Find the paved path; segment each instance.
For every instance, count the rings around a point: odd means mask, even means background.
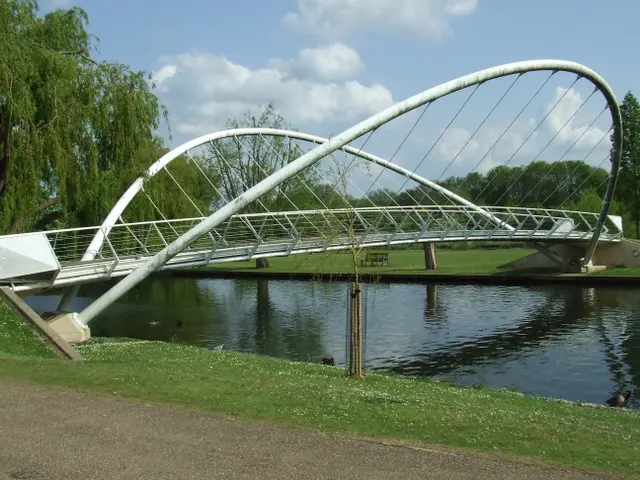
[[[279,479],[354,479],[440,479],[510,479],[573,479],[577,480],[603,478],[576,472],[566,472],[508,462],[489,457],[412,448],[276,426],[260,422],[242,421],[174,407],[151,405],[115,397],[85,394],[67,390],[0,381],[0,479],[38,480],[101,479],[191,479]]]

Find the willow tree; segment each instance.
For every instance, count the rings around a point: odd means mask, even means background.
[[[125,65],[98,62],[91,57],[95,49],[94,38],[85,30],[89,19],[81,8],[60,9],[39,17],[37,1],[31,0],[0,0],[0,232],[30,230],[45,213],[50,221],[57,218],[69,226],[98,224],[124,190],[150,163],[154,144],[154,134],[166,112],[153,92],[143,72],[133,71]]]

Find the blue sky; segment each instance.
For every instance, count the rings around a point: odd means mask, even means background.
[[[557,58],[580,62],[600,73],[610,83],[620,100],[627,90],[635,90],[638,76],[636,19],[640,17],[640,2],[629,0],[592,1],[570,0],[283,0],[269,2],[254,0],[230,2],[195,0],[170,1],[166,0],[41,0],[42,11],[58,6],[80,5],[90,16],[89,30],[100,38],[100,57],[129,64],[136,69],[155,72],[159,97],[169,108],[173,133],[172,145],[220,128],[226,119],[265,102],[273,101],[294,128],[320,135],[331,135],[402,99],[456,77],[502,63],[539,58]],[[476,112],[470,106],[468,121],[459,125],[460,131],[452,131],[449,152],[463,145],[485,112],[499,97],[484,93],[479,97]],[[390,155],[413,121],[408,117],[396,125],[396,137],[380,135],[380,155]],[[417,156],[443,127],[431,124],[425,134],[413,141],[405,158]],[[574,77],[566,76],[539,101],[538,114],[557,97],[556,86],[569,87]],[[482,146],[488,147],[496,136],[486,132],[467,148],[476,158]],[[567,102],[576,105],[589,94],[589,84],[568,94]],[[513,117],[513,113],[499,115],[486,125],[497,131]],[[460,95],[439,111],[453,113],[456,102],[464,98]],[[573,134],[588,124],[592,116],[575,125]],[[591,135],[594,139],[609,126],[604,123]],[[523,101],[530,97],[533,86],[520,94]],[[534,116],[523,119],[523,125],[534,121]],[[543,76],[530,76],[539,85]],[[522,152],[536,153],[536,145]],[[502,93],[508,83],[501,83]]]

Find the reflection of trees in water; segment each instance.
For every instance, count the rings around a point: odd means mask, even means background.
[[[605,287],[595,288],[595,304],[598,314],[595,328],[598,334],[605,353],[605,357],[613,378],[617,391],[630,390],[635,391],[631,403],[637,403],[637,387],[640,383],[640,312],[640,299],[637,288]],[[607,327],[613,323],[610,319],[605,321],[605,317],[611,317],[611,311],[615,311],[615,325],[625,332],[624,338],[617,342],[612,341],[610,331]]]
[[[633,383],[636,387],[633,395],[632,402],[640,406],[640,399],[637,397],[640,392],[640,325],[636,324],[629,335],[622,343],[623,357],[628,367],[628,371]],[[635,317],[634,321],[640,324],[640,317]]]
[[[604,317],[612,310],[640,311],[639,299],[635,290],[628,291],[615,288],[588,289],[564,286],[560,288],[533,288],[547,293],[547,300],[542,304],[523,322],[511,328],[467,342],[445,346],[446,350],[421,355],[415,360],[394,362],[392,370],[404,373],[430,376],[450,372],[462,366],[471,366],[494,361],[501,358],[520,355],[524,349],[536,349],[543,342],[571,331],[580,330],[593,326],[605,351],[605,360],[618,390],[630,389],[631,384],[640,386],[640,316],[634,315],[626,336],[620,343],[612,341],[606,327]],[[439,297],[428,292],[424,315],[432,319],[438,317]],[[561,307],[559,311],[553,312],[558,303]]]
[[[300,305],[297,296],[280,312],[271,298],[268,280],[228,280],[233,292],[230,298],[216,291],[216,282],[182,278],[159,277],[141,284],[127,293],[114,305],[92,323],[93,336],[125,336],[136,338],[167,341],[176,338],[181,342],[212,347],[225,342],[227,348],[301,360],[315,360],[324,356],[322,315],[314,310],[312,314]],[[96,298],[114,284],[103,284],[88,286],[83,291],[83,295]],[[184,330],[177,331],[176,324],[179,317],[184,323]],[[235,342],[231,337],[231,329],[238,332]],[[255,309],[251,307],[255,298]]]
[[[521,353],[525,350],[539,347],[542,342],[571,330],[588,328],[591,305],[583,300],[583,289],[576,287],[549,290],[547,301],[537,307],[527,320],[511,328],[470,341],[461,342],[447,346],[445,351],[438,351],[419,355],[413,360],[395,362],[391,370],[407,374],[431,376],[450,372],[462,366],[471,366]],[[562,303],[559,312],[552,314],[554,307],[560,299]]]
[[[201,288],[194,279],[166,278],[161,277],[140,284],[135,288],[128,292],[114,305],[100,316],[91,325],[93,336],[124,336],[152,340],[169,340],[175,337],[182,342],[202,345],[203,335],[216,343],[217,338],[225,338],[228,332],[225,316],[220,314],[215,299],[207,289]],[[176,330],[178,318],[184,323],[184,329],[180,331]],[[86,293],[97,296],[99,292],[91,291]]]
[[[239,345],[241,349],[267,355],[289,358],[299,360],[313,360],[322,356],[324,352],[320,323],[315,315],[305,314],[298,304],[292,305],[289,314],[279,311],[271,300],[268,280],[260,279],[255,282],[256,303],[253,334],[247,327],[243,328],[239,336]]]
[[[637,288],[624,289],[610,289],[602,289],[603,293],[616,298],[619,302],[612,306],[618,306],[620,302],[625,304],[626,315],[618,313],[620,322],[625,334],[623,339],[617,347],[620,349],[623,363],[619,371],[622,371],[625,363],[627,367],[627,378],[622,377],[619,384],[616,377],[616,382],[619,386],[620,390],[627,389],[631,389],[633,392],[631,403],[640,405],[638,397],[640,382],[640,299]],[[621,363],[619,357],[615,355],[614,349],[611,354],[619,364]],[[630,388],[633,384],[636,388]]]
[[[273,354],[277,352],[270,350],[278,346],[277,337],[274,333],[273,317],[275,313],[275,309],[271,304],[269,297],[269,286],[267,280],[258,280],[256,287],[257,299],[256,303],[255,334],[255,343],[260,353]]]

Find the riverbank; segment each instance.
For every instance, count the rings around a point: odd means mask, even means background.
[[[65,361],[40,350],[40,340],[32,333],[24,336],[21,349],[6,349],[11,342],[4,341],[0,354],[0,378],[122,396],[152,402],[175,404],[250,419],[267,421],[324,431],[472,450],[533,459],[558,466],[580,468],[627,475],[640,470],[640,446],[632,440],[633,432],[640,431],[640,415],[635,411],[585,407],[509,391],[455,386],[431,380],[374,374],[361,381],[347,380],[343,369],[241,353],[212,351],[173,343],[151,342],[94,342],[76,347],[84,361]],[[8,338],[15,327],[8,324],[22,320],[8,315],[1,328],[0,338]]]
[[[439,445],[534,459],[559,466],[583,468],[618,474],[629,474],[640,471],[640,446],[632,440],[633,432],[640,431],[640,415],[633,411],[583,407],[508,391],[458,387],[441,382],[370,374],[363,382],[346,379],[343,369],[232,352],[216,352],[189,346],[156,342],[131,343],[98,343],[77,347],[86,360],[75,362],[37,357],[0,357],[0,377],[10,379],[124,396],[146,401],[176,404],[249,419],[273,421],[291,426],[307,427],[318,430]]]
[[[365,282],[400,283],[470,283],[500,285],[524,285],[529,284],[568,283],[588,286],[605,285],[640,285],[640,269],[614,269],[585,274],[565,274],[542,269],[503,269],[501,266],[535,252],[534,250],[522,248],[496,249],[440,250],[437,255],[439,267],[436,271],[425,270],[423,250],[409,249],[389,250],[389,264],[384,266],[359,266],[360,279]],[[270,258],[268,268],[256,269],[254,261],[221,263],[199,268],[169,270],[156,273],[160,275],[179,277],[222,278],[248,278],[297,280],[346,281],[353,279],[353,267],[349,253],[312,254]]]

